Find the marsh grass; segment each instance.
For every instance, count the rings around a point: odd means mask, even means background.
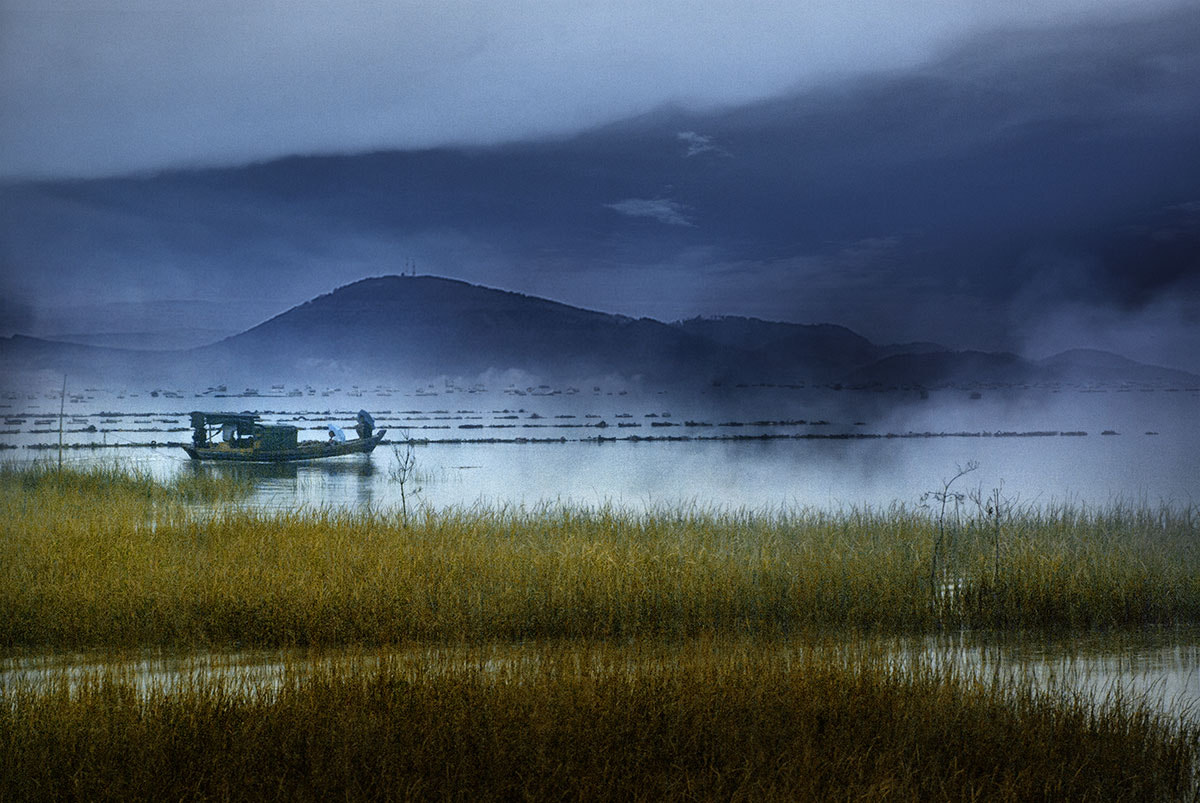
[[[1005,517],[1002,553],[992,518],[964,519],[943,557],[960,590],[940,608],[930,606],[929,576],[938,523],[920,509],[711,513],[698,508],[634,514],[609,508],[417,509],[405,523],[385,514],[319,509],[267,515],[237,509],[241,486],[197,473],[166,484],[117,468],[86,471],[0,468],[0,654],[38,657],[78,649],[167,648],[202,656],[207,650],[295,647],[346,649],[351,660],[298,660],[271,676],[202,670],[167,680],[109,663],[11,675],[0,688],[0,799],[563,799],[1186,799],[1196,793],[1196,725],[1165,718],[1144,700],[1118,694],[1100,705],[1087,695],[965,673],[952,662],[897,657],[873,635],[937,632],[948,624],[1006,629],[1138,628],[1200,621],[1197,520],[1194,510],[1046,508]]]
[[[76,500],[107,510],[116,505],[132,505],[140,509],[146,503],[162,506],[182,502],[222,503],[244,497],[253,490],[250,478],[207,472],[203,466],[192,464],[169,481],[160,481],[146,470],[115,460],[107,463],[94,463],[85,468],[73,467],[60,467],[48,461],[26,464],[0,463],[0,486],[6,493],[23,494],[31,502],[42,502],[47,494]]]
[[[708,512],[698,509],[635,514],[609,508],[491,508],[415,511],[406,524],[389,515],[328,509],[263,514],[221,504],[239,491],[229,480],[190,474],[168,485],[118,471],[0,470],[0,649],[231,645],[290,646],[664,637],[679,638],[707,632],[769,635],[816,631],[916,633],[952,626],[1000,629],[1113,629],[1200,622],[1200,540],[1194,510],[1043,508],[1005,519],[1004,554],[997,561],[993,521],[966,519],[954,541],[955,592],[940,609],[929,606],[930,558],[938,527],[925,511],[894,507],[884,511]],[[186,499],[216,499],[200,515]]]
[[[1173,800],[1195,792],[1196,729],[1155,715],[1137,699],[1112,698],[1101,706],[1082,696],[1053,695],[980,681],[929,663],[899,667],[884,654],[827,642],[796,650],[753,639],[702,638],[681,643],[565,644],[385,655],[305,669],[285,669],[269,683],[199,675],[170,690],[140,688],[117,670],[83,678],[47,677],[0,694],[0,799],[618,799],[825,800],[830,799]]]

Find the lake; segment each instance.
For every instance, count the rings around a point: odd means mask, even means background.
[[[373,455],[280,466],[226,466],[192,463],[173,443],[190,439],[187,414],[191,409],[259,412],[265,421],[298,425],[303,439],[324,439],[328,422],[350,429],[357,409],[368,409],[392,439],[413,438],[416,473],[404,487],[432,507],[484,505],[609,505],[638,510],[668,507],[772,509],[912,506],[971,460],[980,466],[955,487],[960,490],[1001,488],[1010,501],[1031,505],[1196,504],[1200,494],[1200,389],[1079,387],[862,391],[817,387],[705,388],[698,391],[657,390],[623,382],[587,387],[461,388],[448,384],[415,388],[292,388],[218,393],[211,389],[69,389],[63,426],[64,460],[76,464],[118,461],[166,477],[181,471],[239,472],[253,477],[256,490],[247,504],[269,510],[313,506],[392,508],[400,503],[396,447],[385,442]],[[59,387],[5,391],[0,412],[1,460],[58,460]]]

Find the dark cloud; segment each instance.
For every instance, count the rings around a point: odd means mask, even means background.
[[[675,105],[557,139],[279,160],[243,167],[170,172],[133,178],[0,184],[0,239],[7,261],[6,290],[23,298],[69,291],[182,298],[250,297],[282,308],[366,275],[400,272],[415,258],[419,270],[550,297],[586,307],[665,319],[724,313],[848,325],[877,340],[937,340],[961,347],[1042,350],[1087,339],[1115,348],[1107,332],[1123,333],[1134,357],[1186,359],[1186,326],[1200,306],[1196,259],[1200,161],[1194,157],[1200,80],[1200,9],[1179,8],[1136,18],[984,33],[917,65],[805,87],[761,101],[706,111]]]
[[[1124,308],[1137,309],[1166,294],[1184,294],[1194,296],[1200,291],[1200,203],[1189,202],[1172,206],[1144,220],[1130,223],[1102,239],[1097,250],[1098,273],[1095,283]]]
[[[9,336],[20,333],[26,333],[32,330],[35,320],[34,312],[31,305],[0,297],[0,336]]]
[[[0,176],[83,177],[184,167],[241,164],[302,153],[359,153],[373,150],[496,144],[534,137],[567,135],[676,101],[703,109],[740,104],[834,76],[919,64],[947,41],[1004,24],[1057,25],[1072,17],[1141,13],[1163,5],[1155,0],[1049,0],[1035,5],[986,0],[832,3],[661,0],[499,5],[485,0],[352,4],[323,0],[287,5],[207,0],[182,5],[125,0],[99,4],[82,0],[4,0],[0,30]]]

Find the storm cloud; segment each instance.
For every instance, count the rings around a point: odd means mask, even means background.
[[[172,168],[240,164],[292,155],[488,144],[568,134],[676,103],[698,110],[742,104],[842,76],[917,65],[961,37],[1000,26],[1058,25],[1078,17],[1123,16],[1162,6],[1148,0],[1056,0],[1036,4],[951,0],[789,3],[776,0],[554,3],[495,3],[484,0],[348,4],[330,1],[245,3],[222,0],[182,4],[132,0],[100,4],[78,0],[4,0],[0,5],[0,177],[87,177]]]
[[[363,276],[416,270],[538,295],[593,309],[665,320],[720,313],[847,325],[878,342],[935,340],[952,347],[1015,350],[1040,356],[1060,348],[1095,346],[1154,362],[1200,371],[1200,161],[1195,154],[1200,78],[1200,10],[1189,6],[1111,3],[885,5],[726,5],[584,6],[577,17],[549,5],[507,16],[489,6],[416,4],[344,13],[329,33],[316,33],[321,7],[307,4],[296,20],[233,8],[115,13],[75,8],[77,16],[9,2],[5,8],[3,112],[0,116],[0,250],[3,290],[18,310],[40,309],[45,301],[192,299],[243,303],[225,323],[232,331]]]

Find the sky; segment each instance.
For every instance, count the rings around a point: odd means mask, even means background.
[[[960,348],[1011,349],[1039,357],[1072,346],[1107,348],[1138,359],[1200,371],[1200,128],[1200,11],[1194,3],[1116,0],[849,2],[406,2],[378,3],[92,2],[0,0],[0,333],[57,334],[109,325],[148,329],[184,322],[200,336],[238,330],[359,277],[416,269],[601,310],[666,320],[719,313],[848,325],[878,342],[929,340]],[[145,311],[163,300],[195,302],[157,321]]]
[[[1108,11],[1119,15],[1156,6],[1153,0],[1052,0],[1046,2],[966,0],[771,2],[738,1],[492,2],[488,0],[433,2],[120,2],[4,0],[0,50],[3,120],[0,177],[91,176],[185,166],[234,164],[302,153],[501,142],[554,133],[568,133],[651,110],[666,102],[713,107],[744,102],[836,76],[918,64],[956,39],[1000,25],[1051,25]]]

